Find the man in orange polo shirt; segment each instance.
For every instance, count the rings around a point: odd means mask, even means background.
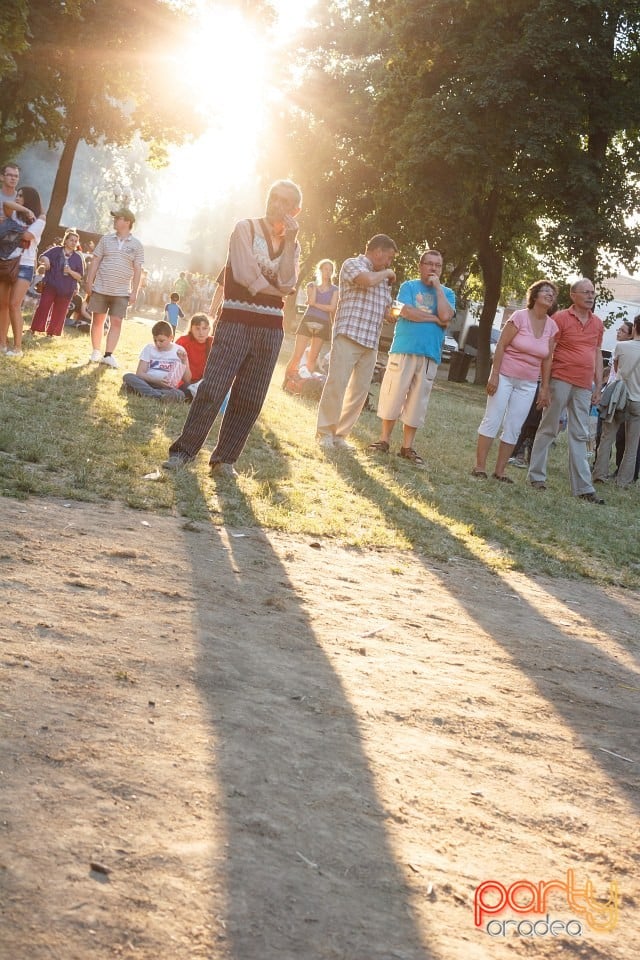
[[[604,329],[602,321],[591,311],[595,301],[594,285],[589,279],[583,279],[575,282],[570,288],[571,308],[554,313],[553,318],[559,329],[552,355],[542,363],[541,382],[538,405],[545,408],[532,448],[528,476],[531,485],[538,490],[546,490],[547,460],[550,446],[557,434],[561,413],[566,406],[568,417],[569,476],[573,495],[588,503],[605,504],[595,493],[587,454],[589,435],[589,414],[591,405],[599,403],[602,386],[603,364],[601,348]]]

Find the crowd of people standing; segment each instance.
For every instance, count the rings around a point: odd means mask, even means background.
[[[210,465],[213,473],[236,476],[235,466],[264,402],[284,337],[284,301],[298,286],[300,247],[297,239],[302,193],[293,181],[279,180],[269,189],[264,217],[240,220],[232,231],[222,283],[181,271],[164,297],[164,319],[153,326],[153,343],[144,348],[135,373],[125,374],[124,389],[149,398],[192,401],[182,432],[170,447],[166,470],[179,469],[197,457],[219,412],[224,414]],[[542,414],[529,455],[528,480],[534,490],[545,491],[548,455],[563,414],[567,420],[570,492],[585,502],[603,504],[593,484],[608,482],[610,453],[616,437],[620,450],[616,483],[624,489],[637,479],[640,432],[640,316],[620,329],[610,376],[625,392],[625,404],[602,414],[595,470],[589,462],[589,416],[600,401],[603,384],[602,322],[593,311],[596,291],[591,280],[583,278],[570,285],[571,307],[557,311],[558,287],[548,279],[537,280],[527,291],[526,306],[510,315],[501,331],[487,385],[487,406],[478,430],[473,479],[514,484],[506,471],[532,408]],[[377,403],[381,437],[367,447],[369,455],[388,455],[395,423],[401,420],[403,436],[397,455],[421,469],[426,463],[416,447],[416,434],[425,421],[446,330],[456,312],[455,292],[440,282],[444,262],[439,250],[424,250],[415,277],[404,282],[393,300],[395,241],[384,233],[370,238],[363,253],[343,261],[335,284],[335,264],[326,258],[318,263],[316,278],[306,286],[307,306],[296,332],[293,352],[286,366],[285,383],[300,376],[318,378],[322,384],[315,435],[323,452],[353,449],[348,438],[368,398],[384,321],[396,324]],[[115,353],[128,309],[152,295],[142,244],[133,233],[135,214],[125,206],[112,211],[114,231],[103,236],[86,259],[79,248],[79,233],[73,229],[37,257],[46,217],[37,190],[19,184],[19,168],[11,162],[2,168],[0,191],[0,352],[9,357],[22,356],[23,301],[37,271],[42,274],[41,296],[31,322],[31,335],[60,336],[80,284],[84,289],[92,346],[89,362],[118,368]],[[22,234],[10,254],[2,249],[2,236],[9,237],[14,225]],[[184,343],[176,344],[179,324],[187,318],[184,309],[193,315]],[[486,470],[490,448],[501,433],[494,470]],[[326,375],[318,370],[322,346],[329,348]],[[216,319],[212,333],[206,311]]]

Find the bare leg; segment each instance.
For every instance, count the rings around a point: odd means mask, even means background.
[[[106,313],[94,313],[92,315],[90,335],[93,350],[100,350],[104,329],[104,325],[106,317]]]
[[[413,448],[415,437],[417,431],[417,427],[410,426],[404,423],[403,428],[403,446],[405,449],[409,449]]]
[[[515,447],[515,444],[508,444],[503,441],[500,441],[499,446],[495,469],[495,474],[500,477],[503,477],[509,458],[510,458]]]
[[[493,442],[494,438],[479,434],[477,443],[475,471],[478,472],[486,472],[486,465],[487,457]]]
[[[285,372],[287,376],[295,376],[298,371],[300,361],[305,350],[310,342],[309,338],[299,333],[296,337],[293,353],[287,365]]]
[[[116,317],[110,315],[110,323],[109,330],[107,334],[105,353],[113,353],[115,350],[118,343],[121,331],[122,322],[122,318]]]
[[[11,289],[9,308],[9,312],[14,341],[14,350],[22,350],[22,338],[24,322],[22,314],[22,305],[25,296],[30,284],[29,280],[18,279],[13,285]]]
[[[314,373],[318,357],[322,344],[322,339],[318,337],[312,337],[310,345],[307,363],[307,367],[310,373]]]
[[[396,422],[395,420],[384,420],[384,418],[381,422],[381,433],[380,440],[389,444],[391,435]]]
[[[10,324],[9,307],[9,303],[11,288],[10,284],[3,282],[0,285],[0,349],[6,350],[7,346],[7,336]]]

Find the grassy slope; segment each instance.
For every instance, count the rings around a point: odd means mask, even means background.
[[[476,430],[484,405],[484,391],[473,386],[448,383],[444,366],[433,393],[427,424],[418,434],[417,446],[428,462],[423,472],[393,456],[370,458],[362,450],[379,432],[375,413],[364,412],[354,432],[359,452],[325,457],[314,444],[315,407],[281,392],[281,368],[276,372],[267,403],[239,462],[240,480],[215,484],[207,474],[207,458],[217,427],[196,465],[177,476],[144,479],[159,468],[170,440],[179,434],[187,410],[119,395],[121,373],[88,363],[88,337],[71,333],[62,340],[27,343],[24,357],[18,361],[0,357],[0,493],[11,496],[46,495],[82,500],[119,499],[131,506],[152,511],[176,511],[182,515],[232,525],[260,525],[293,533],[331,536],[358,547],[413,549],[432,558],[474,557],[493,568],[516,567],[532,572],[583,576],[636,588],[640,582],[638,488],[626,492],[606,488],[607,507],[595,507],[575,501],[568,493],[566,442],[562,436],[550,459],[549,491],[539,494],[528,487],[524,471],[512,470],[515,487],[470,479]],[[139,348],[150,339],[148,324],[129,322],[118,354],[123,370],[135,368]]]

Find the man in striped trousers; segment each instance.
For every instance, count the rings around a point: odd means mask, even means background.
[[[226,395],[231,390],[216,446],[211,455],[210,465],[213,475],[237,476],[234,465],[263,406],[284,336],[284,297],[294,292],[297,283],[300,249],[297,241],[298,225],[296,218],[301,210],[302,195],[298,186],[291,181],[281,180],[273,184],[268,193],[265,217],[243,220],[236,224],[230,238],[228,256],[224,274],[224,300],[203,378],[184,425],[182,433],[169,449],[169,458],[162,466],[168,470],[178,469],[195,458],[205,442]]]

